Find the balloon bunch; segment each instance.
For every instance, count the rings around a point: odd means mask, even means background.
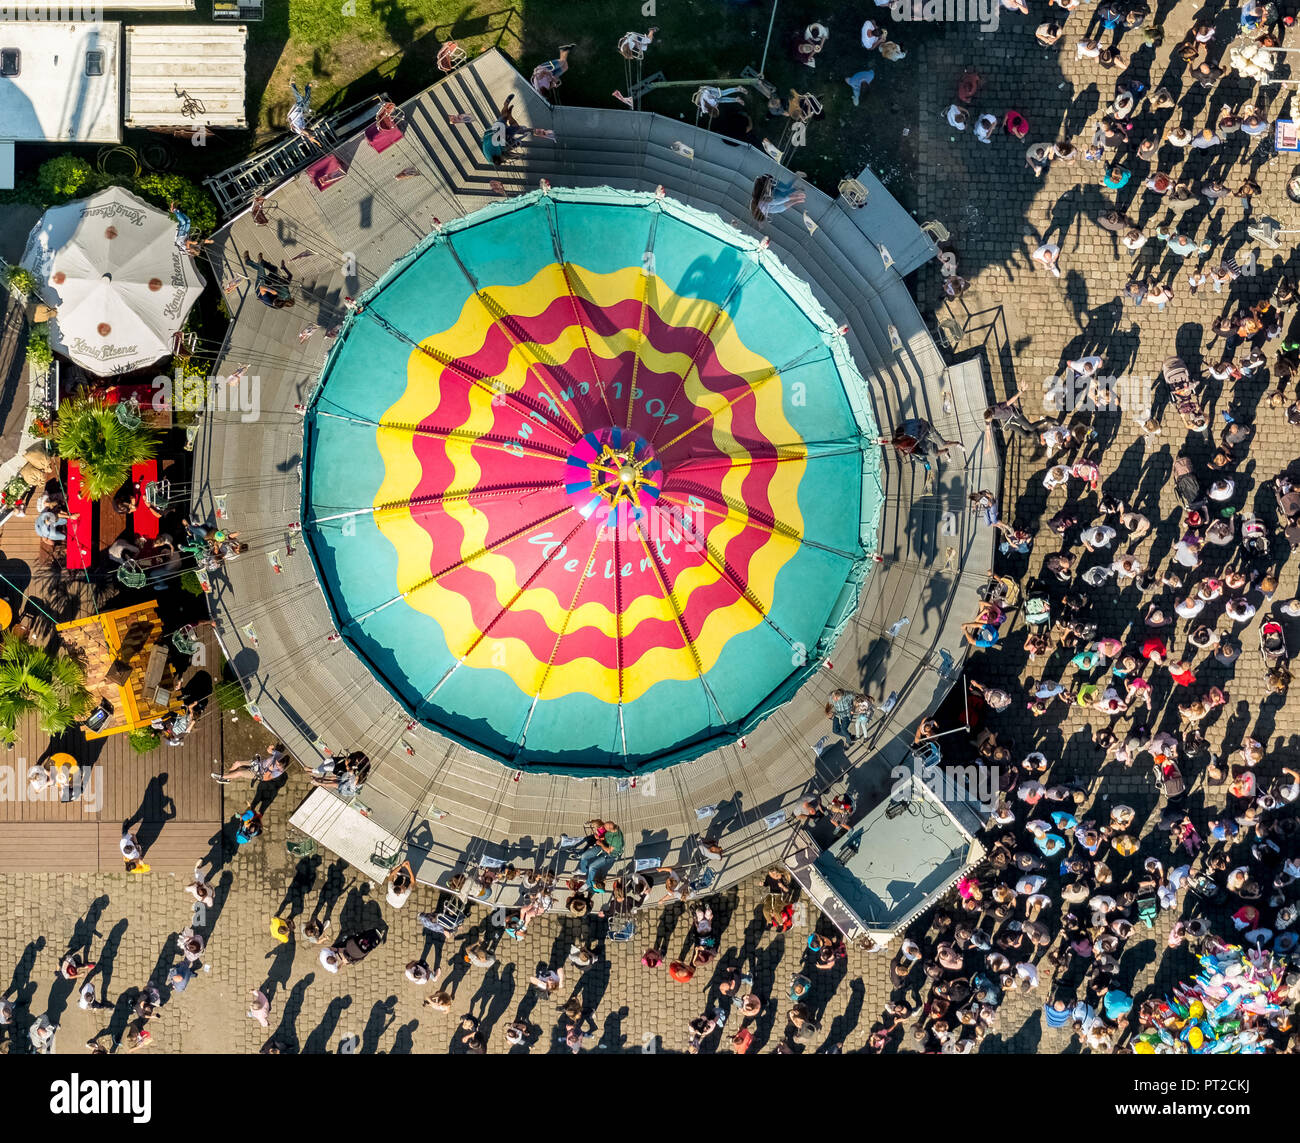
[[[1267,1039],[1254,1017],[1264,1018],[1283,1012],[1285,993],[1284,980],[1287,961],[1268,951],[1214,943],[1198,959],[1203,971],[1186,983],[1176,987],[1172,996],[1156,1005],[1133,1046],[1134,1054],[1216,1054],[1261,1053],[1267,1050]]]
[[[1258,81],[1269,79],[1276,65],[1276,56],[1266,48],[1251,39],[1239,43],[1235,43],[1229,48],[1228,59],[1230,68],[1243,77]]]

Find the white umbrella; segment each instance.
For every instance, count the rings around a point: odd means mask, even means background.
[[[177,226],[168,215],[116,186],[84,199],[48,209],[29,237],[21,263],[40,281],[42,300],[58,311],[51,322],[51,346],[99,377],[124,373],[150,365],[172,351],[173,339],[205,285],[191,258],[176,246]]]

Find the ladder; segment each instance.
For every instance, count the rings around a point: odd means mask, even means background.
[[[320,116],[311,125],[311,130],[325,145],[324,151],[314,146],[303,137],[293,134],[284,137],[236,165],[205,179],[204,183],[217,201],[223,218],[229,219],[246,207],[256,195],[286,180],[335,147],[350,135],[372,122],[377,108],[388,100],[382,93],[330,116]]]

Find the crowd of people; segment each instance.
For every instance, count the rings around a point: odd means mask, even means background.
[[[1160,405],[1183,416],[1187,438],[1164,483],[1177,505],[1161,509],[1158,486],[1130,504],[1097,439],[1096,420],[1122,412],[1109,401],[1089,401],[1030,420],[1016,396],[989,407],[983,421],[1032,470],[1038,464],[1048,503],[1003,521],[993,492],[971,493],[971,510],[979,524],[996,528],[1004,574],[991,574],[976,613],[962,628],[972,649],[971,706],[983,713],[972,743],[982,764],[995,768],[1000,790],[982,839],[989,859],[959,883],[956,899],[907,936],[890,966],[895,995],[870,1037],[874,1051],[898,1045],[907,1034],[921,1050],[959,1054],[978,1051],[1008,995],[1039,992],[1045,1028],[1066,1029],[1090,1052],[1206,1050],[1199,1026],[1191,1040],[1168,1035],[1170,1009],[1163,994],[1133,995],[1135,969],[1125,950],[1168,912],[1168,944],[1214,966],[1240,956],[1249,971],[1278,984],[1233,1018],[1234,1050],[1300,1051],[1293,1020],[1300,992],[1297,950],[1300,775],[1268,735],[1291,684],[1287,627],[1300,613],[1300,599],[1278,598],[1290,552],[1300,534],[1300,497],[1287,470],[1270,481],[1252,454],[1256,372],[1270,360],[1263,347],[1283,331],[1296,287],[1281,275],[1270,298],[1218,323],[1222,361],[1209,370],[1225,414],[1216,440],[1202,408],[1193,417],[1179,399],[1204,392],[1195,371],[1179,358],[1168,359],[1152,407],[1133,411],[1149,445],[1161,435]],[[1101,782],[1073,778],[1061,755],[1072,730],[1101,763]],[[1296,367],[1294,348],[1284,344],[1271,355],[1279,381],[1263,405],[1296,409],[1283,395]],[[1103,375],[1103,354],[1067,361],[1066,375],[1085,381]],[[1112,797],[1108,776],[1150,776],[1146,793]],[[1235,677],[1256,653],[1263,686],[1238,693]],[[904,436],[930,439],[934,428],[923,422]],[[844,733],[851,708],[838,696],[836,707]],[[1019,651],[1028,673],[1014,679]]]

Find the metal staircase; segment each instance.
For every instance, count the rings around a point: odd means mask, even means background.
[[[378,107],[388,99],[383,93],[329,116],[320,116],[311,125],[311,130],[325,145],[323,150],[299,135],[289,134],[238,164],[203,180],[217,201],[223,219],[229,219],[245,208],[256,195],[277,185],[332,150],[350,135],[373,122]]]

